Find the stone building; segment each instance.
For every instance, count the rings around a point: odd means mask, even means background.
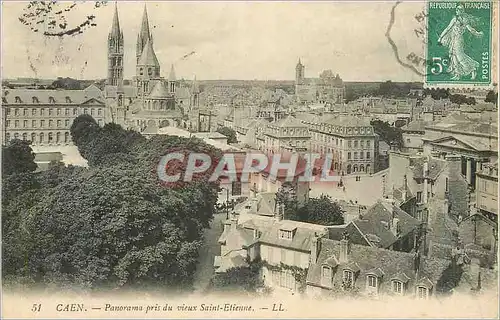
[[[303,115],[298,118],[308,127],[311,134],[311,151],[323,154],[333,154],[333,170],[344,174],[365,173],[373,173],[377,171],[378,146],[379,140],[372,127],[368,118],[362,118],[349,115],[313,116],[309,115]]]
[[[306,151],[310,149],[310,141],[311,137],[308,126],[304,124],[299,120],[292,116],[288,116],[285,118],[268,124],[263,133],[265,138],[264,143],[260,150],[270,153],[277,153],[285,151]]]
[[[83,90],[56,90],[34,89],[2,89],[2,110],[3,114],[2,129],[3,142],[7,142],[12,139],[31,140],[33,145],[67,145],[71,144],[70,128],[74,119],[78,116],[84,114],[91,115],[100,126],[109,121],[110,117],[102,91],[94,85],[92,85]]]
[[[299,60],[296,66],[295,93],[297,102],[304,104],[314,103],[329,104],[343,104],[345,93],[345,86],[342,80],[337,73],[334,77],[332,74],[325,77],[313,78],[305,78],[305,67],[299,58]]]
[[[476,207],[480,213],[488,217],[493,221],[498,221],[498,162],[495,162],[482,165],[482,170],[476,172],[476,188],[475,192],[476,202]]]

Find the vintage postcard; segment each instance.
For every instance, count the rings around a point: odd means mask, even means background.
[[[492,318],[499,318],[498,271],[498,1],[429,1],[2,1],[1,203],[2,319],[221,318]]]

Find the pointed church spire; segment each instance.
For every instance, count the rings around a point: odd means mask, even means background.
[[[109,35],[111,36],[109,37],[119,37],[123,34],[122,33],[120,30],[119,20],[118,13],[117,4],[115,1],[115,9],[113,18],[112,27]]]
[[[151,41],[148,38],[138,62],[138,65],[145,66],[149,66],[160,67],[159,62],[154,51]]]
[[[137,39],[136,54],[138,62],[139,60],[148,40],[152,43],[152,36],[150,32],[149,25],[147,9],[147,7],[145,3],[144,8],[140,32],[138,35]]]
[[[196,76],[195,74],[193,82],[192,89],[193,94],[195,94],[199,93],[199,87]]]
[[[171,81],[176,81],[176,78],[174,66],[172,63],[171,68],[168,80]]]

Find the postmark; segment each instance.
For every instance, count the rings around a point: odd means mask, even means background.
[[[427,6],[427,18],[426,59],[425,86],[469,86],[473,87],[480,86],[491,86],[493,77],[493,68],[492,35],[493,27],[492,23],[493,3],[489,1],[470,1],[466,2],[460,1],[430,1]]]

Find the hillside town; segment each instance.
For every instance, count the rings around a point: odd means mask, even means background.
[[[313,152],[321,158],[331,157],[330,173],[340,178],[334,182],[302,181],[298,169],[290,182],[283,174],[271,175],[268,169],[252,174],[248,180],[220,181],[213,217],[207,220],[193,270],[193,289],[203,292],[228,287],[232,290],[324,297],[357,296],[361,297],[402,296],[429,299],[458,292],[472,294],[496,288],[498,280],[498,90],[427,89],[420,83],[381,82],[365,83],[344,81],[333,66],[326,65],[320,74],[308,74],[308,61],[297,55],[294,80],[282,81],[205,80],[185,79],[176,72],[175,63],[164,63],[157,58],[154,45],[159,41],[148,17],[149,6],[144,6],[137,36],[121,28],[119,4],[115,6],[113,19],[108,24],[106,80],[78,81],[76,87],[69,88],[70,79],[2,79],[2,142],[4,150],[17,141],[27,141],[34,154],[35,174],[51,173],[56,162],[72,170],[104,170],[104,158],[92,158],[82,136],[76,140],[74,119],[93,118],[96,128],[134,132],[152,149],[169,139],[195,140],[214,149],[242,158],[251,153],[304,159]],[[134,55],[136,66],[133,79],[124,79],[124,55]],[[124,39],[137,37],[136,53],[124,50]],[[111,143],[122,133],[101,139],[110,146],[98,152],[115,152]],[[107,198],[96,195],[88,204],[97,205]],[[316,178],[322,174],[320,168],[312,172]],[[131,147],[130,154],[144,154]],[[69,192],[70,184],[57,192]],[[3,235],[16,235],[11,229]],[[132,192],[122,196],[135,198]],[[236,165],[240,177],[242,169]]]

